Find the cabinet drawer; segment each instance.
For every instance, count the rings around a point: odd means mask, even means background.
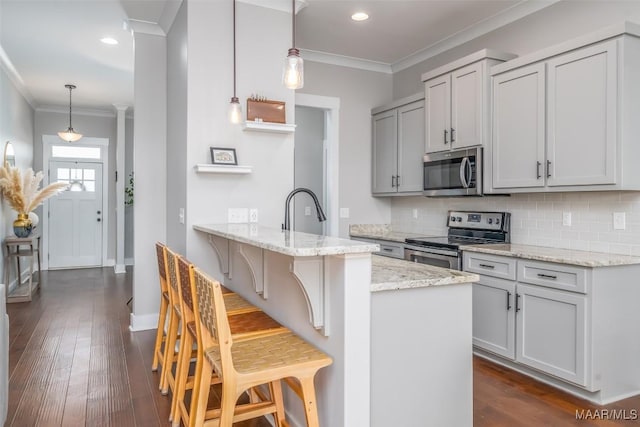
[[[404,245],[397,245],[379,242],[380,246],[380,250],[377,254],[397,258],[404,259]]]
[[[522,260],[518,262],[518,282],[527,283],[558,289],[581,293],[587,293],[588,285],[587,287],[588,277],[587,272],[585,268],[540,262]]]
[[[464,252],[464,263],[463,270],[466,271],[509,280],[515,280],[516,276],[516,260],[511,258],[468,252]]]

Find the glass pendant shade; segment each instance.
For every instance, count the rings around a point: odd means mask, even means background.
[[[75,131],[72,126],[72,109],[71,94],[72,90],[76,88],[76,86],[71,84],[66,84],[65,88],[69,89],[69,126],[66,130],[58,132],[58,136],[65,141],[69,142],[73,142],[77,141],[82,138],[83,135]]]
[[[290,48],[288,54],[288,55],[285,59],[285,63],[283,73],[283,84],[290,89],[299,89],[304,87],[304,79],[303,60],[299,55],[299,50],[295,48]]]
[[[237,97],[233,96],[229,105],[229,119],[232,124],[237,124],[241,123],[243,115],[242,112],[242,108]]]
[[[74,142],[79,140],[83,135],[74,131],[75,130],[71,127],[70,126],[67,130],[58,132],[58,136],[65,141],[70,142]]]

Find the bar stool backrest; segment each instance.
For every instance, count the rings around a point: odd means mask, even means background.
[[[187,260],[181,256],[177,257],[178,268],[178,272],[180,288],[180,293],[183,303],[185,309],[192,313],[194,312],[192,291],[191,286],[190,267],[192,264]]]
[[[160,242],[156,242],[156,251],[158,263],[159,273],[160,280],[161,292],[167,292],[167,274],[166,251],[166,246]]]
[[[168,276],[169,290],[169,297],[172,308],[179,304],[179,283],[177,267],[175,259],[178,255],[167,247],[166,250],[166,256]]]

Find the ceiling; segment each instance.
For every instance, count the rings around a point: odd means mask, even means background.
[[[0,45],[15,70],[14,79],[22,80],[23,92],[35,107],[46,108],[68,106],[68,90],[63,86],[67,83],[77,84],[77,89],[73,93],[74,109],[112,110],[112,104],[133,104],[133,38],[122,22],[133,20],[157,23],[166,28],[175,14],[179,0],[0,0]],[[300,0],[297,18],[297,48],[356,58],[388,65],[396,63],[422,50],[484,23],[526,3],[551,4],[553,0],[368,0]],[[248,3],[266,5],[283,10],[291,10],[287,0],[238,0]],[[363,22],[354,22],[349,17],[357,10],[367,11],[371,18]],[[106,35],[120,41],[117,46],[105,45],[98,40]]]

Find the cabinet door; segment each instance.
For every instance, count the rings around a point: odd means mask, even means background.
[[[398,108],[398,171],[397,186],[398,192],[420,192],[423,188],[423,161],[425,138],[425,122],[424,101],[418,101]]]
[[[493,77],[493,127],[492,132],[493,162],[492,183],[494,188],[527,188],[544,186],[545,152],[545,64],[535,64]]]
[[[515,359],[515,282],[485,276],[481,276],[480,282],[473,284],[473,345],[511,359]]]
[[[372,174],[372,193],[387,193],[396,191],[395,181],[395,177],[397,170],[397,109],[375,114],[372,118],[373,157]]]
[[[519,311],[517,315],[517,344],[516,361],[580,385],[586,385],[585,369],[586,365],[586,314],[587,296],[535,286],[522,285],[518,283],[517,288]]]
[[[450,86],[451,76],[448,74],[425,82],[425,89],[426,141],[426,153],[445,151],[450,149],[450,135],[451,97]]]
[[[617,132],[617,49],[616,41],[610,41],[598,45],[582,49],[556,58],[548,62],[549,83],[548,90],[548,145],[549,177],[546,183],[550,186],[607,184],[616,184],[615,167]]]
[[[454,149],[482,144],[483,126],[483,88],[482,86],[483,78],[482,63],[475,63],[455,71],[452,73],[451,82],[451,145]]]

